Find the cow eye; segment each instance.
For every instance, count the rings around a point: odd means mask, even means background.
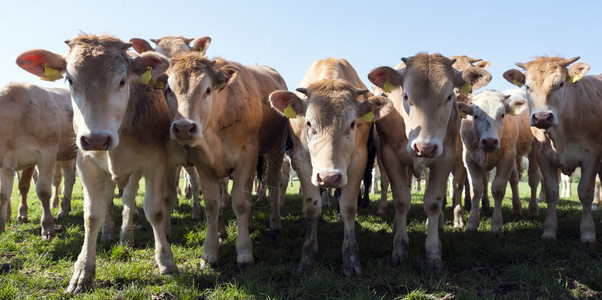
[[[559,86],[559,88],[562,88],[564,86],[564,82],[561,82]]]
[[[310,122],[308,121],[306,124],[308,128],[311,128],[312,127]]]
[[[526,90],[529,91],[530,91],[530,89],[529,85],[525,85]]]
[[[409,105],[413,105],[412,101],[410,101],[408,96],[406,96],[408,95],[404,93],[403,96],[403,100],[407,102]]]
[[[119,84],[119,87],[122,88],[125,86],[126,81],[123,79],[122,79]]]
[[[354,129],[356,124],[354,120],[350,125],[350,129]]]
[[[502,120],[504,118],[505,114],[503,112],[501,115]]]
[[[447,99],[448,102],[451,101],[452,97],[452,95],[450,94]]]
[[[473,115],[473,119],[476,120],[480,119],[479,118],[478,115]]]
[[[205,96],[208,96],[211,92],[211,88],[207,88],[206,93],[205,91]]]

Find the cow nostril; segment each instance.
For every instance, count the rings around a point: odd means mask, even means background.
[[[189,132],[191,135],[195,135],[197,132],[197,126],[193,123],[192,123],[190,128],[189,131]]]
[[[546,119],[546,121],[551,123],[553,120],[553,116],[550,112],[545,119]]]

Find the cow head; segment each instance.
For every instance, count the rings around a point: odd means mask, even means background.
[[[217,93],[228,94],[227,90],[223,91],[227,84],[231,84],[236,78],[240,70],[234,66],[219,60],[220,67],[216,69],[216,61],[206,59],[199,52],[192,52],[176,56],[171,59],[171,66],[168,72],[168,86],[166,93],[168,103],[177,103],[177,110],[169,132],[172,139],[183,145],[194,147],[201,141],[203,130],[212,116],[213,106],[213,101],[217,101]]]
[[[514,69],[509,70],[504,73],[504,78],[510,82],[520,87],[525,84],[529,106],[531,112],[530,125],[542,129],[546,129],[559,124],[559,115],[563,110],[566,103],[566,90],[567,86],[575,84],[589,71],[589,66],[584,63],[579,63],[572,65],[568,70],[567,67],[580,58],[578,57],[567,59],[556,57],[540,57],[527,63],[517,63],[515,64],[525,70],[524,74],[518,70]]]
[[[43,78],[47,78],[49,69],[64,75],[70,86],[74,111],[74,124],[77,129],[77,146],[83,150],[109,150],[119,145],[119,137],[118,132],[126,112],[130,95],[131,86],[137,84],[138,77],[152,68],[151,75],[156,76],[166,71],[169,65],[168,60],[162,55],[155,53],[145,53],[135,58],[130,57],[125,51],[132,45],[110,36],[104,36],[81,35],[74,39],[66,41],[69,47],[69,51],[64,57],[45,50],[34,50],[23,53],[17,59],[17,64],[24,69]]]
[[[156,48],[152,47],[149,42],[143,39],[133,38],[129,42],[133,44],[133,48],[139,53],[150,51],[155,51],[164,55],[169,58],[179,54],[183,54],[192,51],[199,52],[204,55],[211,42],[211,38],[207,36],[195,39],[189,39],[181,37],[165,37],[158,39],[151,39],[152,42],[156,44]],[[189,44],[194,41],[192,48]]]
[[[471,67],[461,72],[456,70],[452,66],[454,61],[438,54],[430,55],[422,53],[407,59],[402,59],[407,67],[397,70],[387,67],[382,67],[372,70],[368,77],[373,84],[387,91],[392,91],[392,98],[399,99],[401,103],[396,105],[403,117],[406,127],[406,134],[408,138],[407,151],[415,156],[431,158],[437,157],[443,153],[443,141],[447,133],[447,129],[450,118],[456,106],[456,97],[454,88],[459,87],[471,89],[477,89],[487,84],[491,79],[491,75],[483,68]]]
[[[452,56],[451,59],[455,61],[452,66],[455,69],[461,72],[469,68],[473,67],[477,67],[485,69],[488,69],[490,65],[490,61],[484,61],[481,59],[477,59],[471,58],[465,55],[460,55],[458,56]],[[457,101],[460,102],[467,102],[470,94],[465,91],[460,91],[460,88],[455,88]]]
[[[468,121],[473,123],[475,132],[478,139],[478,147],[486,152],[492,152],[500,148],[500,140],[503,135],[504,119],[505,115],[518,115],[527,108],[527,104],[525,100],[520,99],[514,100],[508,100],[510,96],[496,91],[484,91],[471,97],[471,104],[462,103],[458,103],[460,114],[468,116]]]
[[[291,92],[282,90],[272,92],[269,97],[273,107],[289,118],[303,117],[306,128],[303,135],[309,151],[313,170],[312,182],[315,186],[332,188],[341,187],[347,184],[347,171],[353,151],[358,123],[366,121],[371,122],[383,116],[392,109],[390,104],[386,109],[389,100],[385,97],[371,97],[364,101],[359,101],[357,97],[368,92],[368,90],[358,89],[350,85],[346,80],[324,80],[310,85],[307,89],[303,88],[297,90],[308,97],[303,99]]]

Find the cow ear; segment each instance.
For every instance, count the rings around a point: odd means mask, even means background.
[[[373,84],[382,89],[386,92],[390,92],[396,88],[401,87],[402,83],[402,79],[399,71],[389,67],[380,67],[373,70],[368,74],[368,78]]]
[[[466,118],[467,115],[472,115],[474,110],[474,107],[471,105],[463,102],[459,102],[458,101],[457,106],[458,104],[459,114],[461,118]]]
[[[230,65],[225,65],[217,72],[216,77],[216,82],[215,80],[214,85],[213,89],[219,92],[219,91],[223,90],[226,85],[234,81],[238,75],[240,71],[237,67]]]
[[[524,111],[527,107],[527,101],[522,99],[517,99],[509,102],[510,103],[505,104],[505,109],[507,114],[515,116],[518,115]]]
[[[66,72],[66,61],[62,56],[46,50],[30,50],[19,55],[16,60],[16,64],[23,69],[45,80],[52,81],[62,78],[61,74]]]
[[[133,47],[136,52],[140,54],[142,54],[144,52],[150,51],[154,51],[153,47],[151,46],[149,42],[143,39],[136,38],[132,38],[129,42],[133,44]]]
[[[385,116],[391,112],[394,108],[392,103],[387,97],[379,96],[373,96],[364,101],[358,101],[358,118],[366,122],[371,123]]]
[[[161,74],[166,72],[170,65],[169,61],[166,57],[161,54],[154,52],[144,52],[137,57],[132,60],[131,67],[133,72],[137,75],[142,75],[150,69],[152,77],[156,77]]]
[[[504,72],[503,77],[509,82],[519,87],[523,87],[521,86],[525,84],[525,77],[523,73],[518,70],[514,69],[507,70],[509,71]]]
[[[492,77],[490,73],[482,68],[474,67],[470,67],[462,72],[456,71],[455,86],[459,88],[462,93],[469,93],[473,91],[477,90],[486,85],[491,81]]]
[[[585,76],[585,74],[589,71],[590,67],[588,64],[584,63],[576,63],[571,66],[568,71],[569,81],[571,83],[575,83]]]
[[[491,63],[489,62],[491,61],[479,61],[475,66],[479,68],[486,69],[488,69],[489,68]]]
[[[273,92],[269,96],[269,100],[273,108],[275,109],[288,118],[294,118],[298,115],[304,116],[306,108],[306,103],[294,93],[284,90],[278,90]]]
[[[198,38],[194,41],[193,46],[193,50],[199,52],[204,56],[211,42],[212,41],[210,37],[206,36],[203,37],[199,38]]]

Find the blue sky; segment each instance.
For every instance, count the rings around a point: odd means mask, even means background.
[[[64,86],[63,80],[52,83],[42,81],[16,66],[15,57],[27,50],[41,48],[62,54],[68,50],[63,40],[75,37],[80,31],[93,34],[107,33],[126,41],[134,37],[149,39],[172,35],[193,38],[208,35],[213,41],[207,52],[208,57],[218,56],[245,64],[261,64],[273,67],[284,77],[290,91],[296,89],[304,73],[314,61],[331,56],[347,59],[356,69],[361,79],[371,88],[366,75],[374,68],[385,65],[394,66],[403,58],[424,51],[450,56],[462,54],[491,61],[490,71],[494,80],[485,88],[502,90],[514,87],[501,77],[506,69],[515,68],[514,62],[526,62],[540,55],[559,55],[566,58],[581,56],[580,62],[588,63],[591,68],[589,74],[600,74],[602,69],[601,21],[602,1],[346,1],[240,1],[236,0],[226,1],[72,1],[59,0],[47,1],[18,0],[4,2],[0,7],[0,23],[2,42],[0,49],[0,85],[4,86],[11,82],[27,82],[50,86]]]

